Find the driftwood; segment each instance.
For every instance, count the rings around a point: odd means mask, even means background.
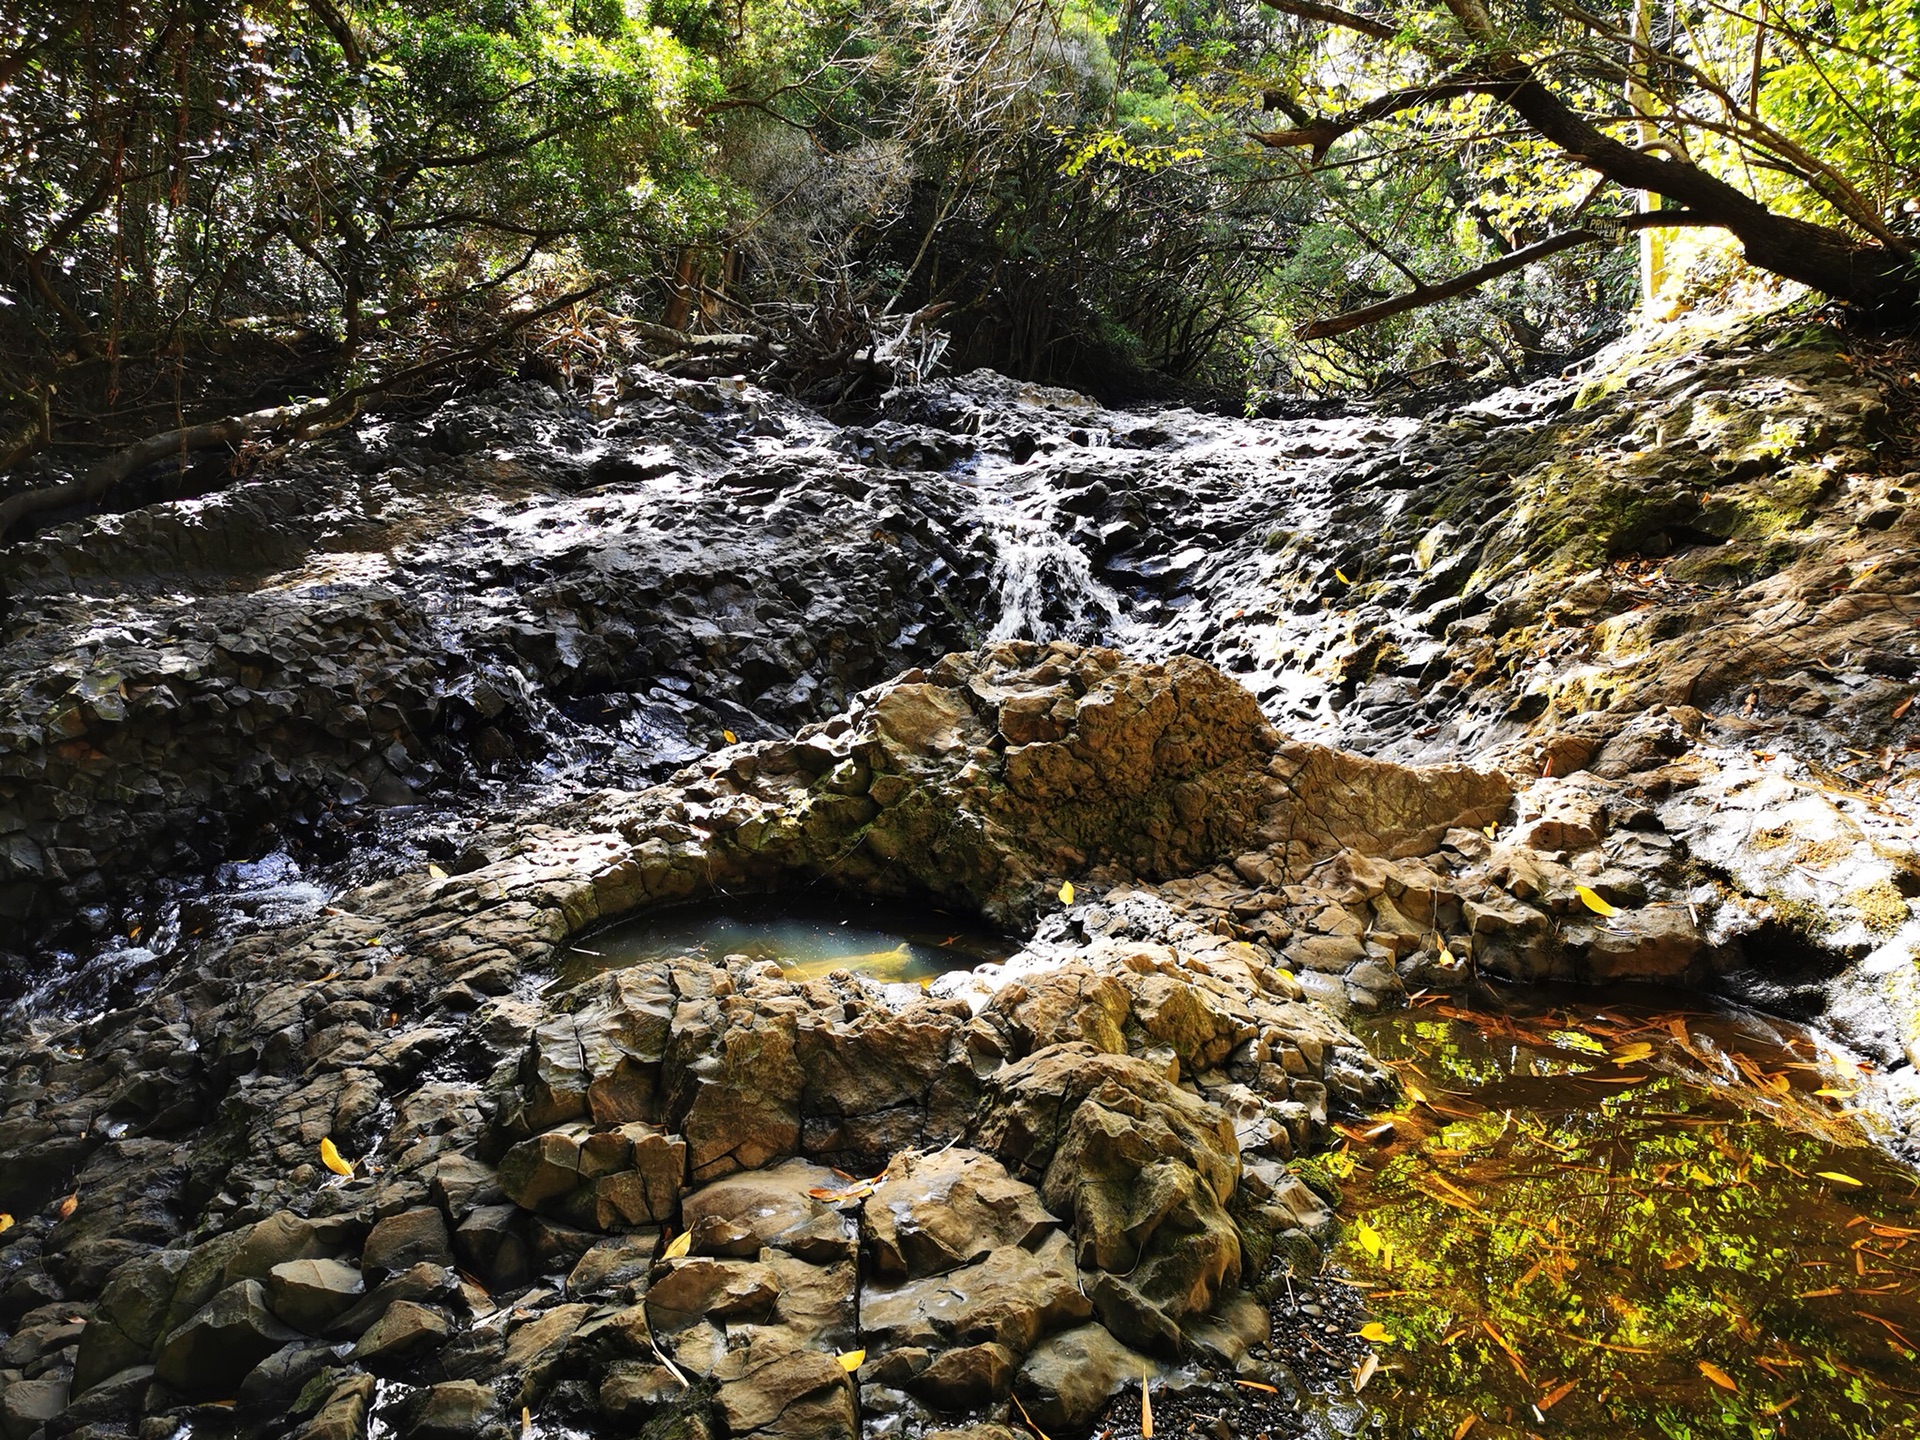
[[[306,401],[198,423],[144,439],[96,462],[83,476],[69,482],[16,493],[0,501],[0,539],[9,534],[20,521],[37,514],[97,503],[124,480],[165,459],[272,436],[297,440],[311,438],[352,421],[366,398],[487,354],[510,335],[548,315],[591,297],[613,282],[604,279],[519,315],[478,344],[407,367],[378,381],[354,387],[330,399]]]
[[[327,400],[288,405],[214,420],[152,436],[100,460],[82,476],[67,483],[21,492],[0,500],[0,539],[21,520],[35,514],[98,502],[123,480],[160,461],[225,445],[232,446],[265,435],[289,431],[298,439],[347,422],[357,408],[357,402]]]

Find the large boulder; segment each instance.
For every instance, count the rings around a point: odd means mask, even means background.
[[[155,1360],[156,1377],[182,1394],[195,1399],[230,1399],[249,1370],[269,1355],[301,1336],[272,1314],[264,1285],[255,1280],[244,1280],[226,1288],[162,1341]]]
[[[1107,1327],[1130,1345],[1171,1356],[1181,1348],[1181,1323],[1209,1311],[1217,1297],[1240,1282],[1240,1235],[1225,1212],[1239,1176],[1239,1151],[1230,1117],[1172,1083],[1163,1069],[1140,1057],[1102,1054],[1083,1042],[1047,1048],[993,1076],[991,1100],[978,1128],[979,1142],[1021,1171],[1039,1177],[1041,1199],[1056,1213],[1072,1217],[1078,1266],[1087,1276],[1085,1293]]]

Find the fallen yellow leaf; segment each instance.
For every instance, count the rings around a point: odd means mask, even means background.
[[[1575,1380],[1568,1380],[1548,1391],[1537,1403],[1539,1409],[1543,1412],[1551,1409],[1575,1389],[1579,1382]]]
[[[1363,1218],[1358,1218],[1355,1225],[1355,1237],[1365,1253],[1370,1257],[1378,1257],[1383,1250],[1383,1241],[1378,1232]]]
[[[1063,882],[1058,892],[1058,898],[1064,905],[1071,905],[1074,901],[1074,888],[1070,881]]]
[[[11,1214],[0,1212],[0,1234],[12,1229],[15,1223],[14,1218]]]
[[[523,1406],[521,1417],[521,1423],[520,1434],[523,1440],[529,1440],[533,1433],[533,1429],[529,1406]]]
[[[448,873],[441,867],[438,864],[430,863],[428,867],[428,871],[430,878],[437,880],[443,880],[448,878]]]
[[[1278,1387],[1265,1383],[1241,1379],[1234,1382],[1241,1387],[1265,1393],[1278,1394]]]
[[[1863,1186],[1864,1182],[1845,1173],[1832,1171],[1815,1172],[1818,1177],[1843,1185],[1851,1187],[1858,1187]]]
[[[691,1230],[684,1230],[667,1244],[663,1251],[663,1258],[670,1259],[682,1258],[688,1255],[691,1243]]]
[[[836,1358],[842,1369],[849,1373],[857,1371],[867,1357],[864,1349],[840,1353]]]
[[[1382,1344],[1391,1342],[1395,1337],[1378,1320],[1366,1324],[1357,1332],[1360,1337],[1372,1343]]]
[[[730,730],[723,729],[722,733],[724,739],[727,744],[732,744],[737,743],[737,737],[735,733]]]
[[[1352,583],[1341,569],[1336,568],[1335,574],[1338,580],[1344,584],[1350,584]]]
[[[1826,1087],[1814,1091],[1813,1093],[1816,1097],[1839,1099],[1852,1099],[1858,1092],[1854,1090],[1850,1090],[1833,1087]]]
[[[1484,832],[1490,840],[1497,836],[1498,826],[1497,822],[1490,822],[1484,827]]]
[[[1645,1060],[1653,1054],[1653,1046],[1647,1042],[1633,1042],[1612,1052],[1611,1057],[1615,1065],[1625,1065]]]
[[[1409,1103],[1415,1105],[1428,1103],[1428,1099],[1424,1092],[1416,1085],[1410,1082],[1403,1082],[1403,1091]]]
[[[1603,917],[1612,917],[1619,913],[1617,909],[1586,885],[1575,885],[1575,893],[1586,908]]]
[[[63,1220],[72,1216],[78,1208],[78,1193],[74,1192],[64,1197],[59,1203],[57,1210],[58,1217]]]
[[[354,1173],[354,1166],[343,1157],[331,1137],[325,1137],[321,1142],[319,1148],[320,1159],[327,1169],[337,1175],[350,1178]]]
[[[1451,1440],[1462,1440],[1467,1435],[1477,1422],[1479,1418],[1476,1413],[1470,1412],[1459,1421],[1452,1433]]]
[[[1143,1374],[1141,1380],[1141,1440],[1153,1440],[1154,1431],[1153,1414],[1149,1394],[1147,1377]]]
[[[1713,1384],[1730,1392],[1738,1393],[1739,1387],[1732,1377],[1717,1366],[1707,1361],[1699,1361],[1698,1366],[1701,1373]]]

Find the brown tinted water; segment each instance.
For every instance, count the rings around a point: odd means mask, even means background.
[[[736,898],[721,902],[656,911],[584,937],[561,957],[561,981],[572,985],[607,970],[684,956],[717,963],[730,954],[775,963],[792,978],[816,977],[844,968],[880,983],[919,983],[946,973],[1004,959],[1019,949],[1019,941],[981,929],[976,923],[930,907],[879,906],[854,900],[770,896]]]
[[[1472,1006],[1451,999],[1361,1023],[1368,1045],[1399,1071],[1408,1092],[1402,1109],[1355,1126],[1332,1168],[1345,1171],[1341,1265],[1368,1293],[1374,1318],[1392,1338],[1374,1345],[1382,1366],[1364,1391],[1386,1435],[1410,1437],[1871,1437],[1920,1435],[1920,1181],[1865,1139],[1855,1097],[1860,1071],[1795,1030],[1750,1016],[1595,1000],[1521,996]]]

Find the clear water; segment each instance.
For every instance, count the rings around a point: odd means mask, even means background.
[[[1535,994],[1471,1008],[1451,1000],[1364,1022],[1363,1036],[1410,1086],[1404,1108],[1354,1127],[1331,1169],[1347,1172],[1340,1263],[1364,1287],[1389,1340],[1374,1345],[1383,1367],[1364,1390],[1389,1435],[1411,1437],[1881,1437],[1920,1436],[1920,1178],[1868,1144],[1854,1098],[1860,1070],[1798,1031],[1750,1016]]]
[[[657,911],[586,936],[562,956],[562,980],[570,985],[610,969],[681,957],[717,962],[734,955],[776,963],[791,978],[814,978],[844,969],[881,984],[922,984],[944,974],[1006,959],[1020,947],[1018,941],[982,929],[974,922],[934,909],[879,906],[853,899],[798,900],[783,896],[749,898]]]

